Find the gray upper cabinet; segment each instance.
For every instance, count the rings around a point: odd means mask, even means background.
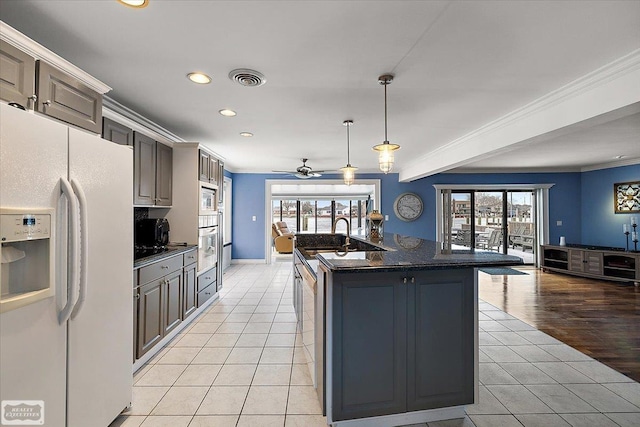
[[[209,170],[209,181],[211,184],[218,185],[218,176],[219,172],[218,165],[218,161],[215,157],[211,156],[209,158],[210,163]]]
[[[29,55],[25,53],[4,41],[0,40],[0,99],[4,100],[10,103],[16,103],[27,109],[34,108],[33,101],[35,98],[35,59]]]
[[[209,180],[210,161],[210,157],[208,153],[204,152],[203,150],[199,150],[199,180],[201,181],[208,182]]]
[[[199,180],[205,182],[218,186],[222,185],[223,173],[223,163],[219,159],[203,150],[199,150]]]
[[[218,204],[221,205],[224,203],[224,164],[222,161],[218,161],[218,190],[217,192]]]
[[[173,158],[173,149],[170,147],[155,141],[149,137],[138,132],[134,132],[133,138],[134,142],[134,205],[171,206],[172,202],[172,180]]]
[[[150,138],[137,132],[134,132],[134,204],[139,205],[155,205],[156,158],[156,142]]]
[[[172,202],[172,178],[173,156],[173,152],[172,148],[161,143],[156,143],[156,176],[155,180],[156,184],[156,200],[155,205],[160,206],[171,206]]]
[[[102,134],[102,138],[106,140],[114,142],[121,145],[134,146],[133,137],[133,131],[132,129],[114,121],[105,117],[103,119]]]
[[[83,128],[95,133],[101,133],[102,123],[102,95],[91,89],[74,78],[52,66],[42,61],[36,61],[36,89],[38,98],[36,105],[38,111],[49,116]]]

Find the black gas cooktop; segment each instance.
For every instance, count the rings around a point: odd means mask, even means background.
[[[135,246],[134,251],[134,260],[136,260],[150,256],[159,254],[170,251],[168,246]]]

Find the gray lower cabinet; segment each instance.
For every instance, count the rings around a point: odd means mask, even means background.
[[[139,359],[196,310],[197,296],[196,265],[196,249],[184,253],[166,258],[140,268],[134,272],[134,279],[139,285],[134,291],[134,298],[138,301],[134,308],[134,337],[135,357]]]
[[[95,133],[101,133],[102,123],[102,95],[88,87],[76,79],[39,59],[36,63],[36,87],[37,97],[36,110],[46,115],[72,124]]]
[[[392,273],[332,274],[333,293],[332,364],[332,420],[337,421],[470,404],[474,399],[474,292],[473,269]]]
[[[130,128],[105,117],[103,118],[102,133],[102,138],[109,141],[114,142],[121,145],[133,146],[133,130]]]
[[[183,295],[184,299],[183,308],[183,319],[185,319],[197,309],[196,270],[196,263],[194,263],[183,268]]]
[[[166,295],[164,306],[165,310],[164,323],[164,331],[165,335],[171,332],[183,319],[182,312],[183,314],[182,302],[183,280],[182,270],[178,270],[165,277],[164,282],[166,289],[165,295]]]
[[[465,269],[456,271],[434,271],[412,274],[407,287],[407,407],[409,411],[423,410],[468,404],[474,401],[474,279],[472,270]]]
[[[163,297],[164,289],[164,279],[159,279],[151,283],[141,286],[138,291],[137,330],[137,341],[136,345],[137,351],[137,357],[139,358],[161,340],[164,335]]]
[[[213,267],[198,276],[197,281],[197,306],[200,307],[207,301],[215,295],[217,291],[216,282],[217,278],[217,274],[216,267]]]
[[[172,179],[173,153],[172,148],[163,144],[157,142],[145,135],[134,131],[134,205],[170,206],[172,202]]]
[[[31,56],[27,54],[3,40],[0,40],[0,99],[12,103],[16,103],[28,110],[35,108],[33,101],[35,98],[35,59]]]

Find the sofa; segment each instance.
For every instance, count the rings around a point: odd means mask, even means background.
[[[289,230],[287,225],[285,221],[280,221],[272,224],[272,235],[275,248],[278,253],[285,254],[289,254],[293,252],[293,241],[294,233]]]

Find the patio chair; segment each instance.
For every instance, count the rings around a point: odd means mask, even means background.
[[[492,250],[497,250],[502,244],[502,230],[496,229],[492,229],[486,241],[481,241],[478,243],[478,247],[483,249]]]
[[[453,240],[453,244],[470,247],[471,243],[471,231],[462,229],[463,230],[458,230],[457,234]]]

